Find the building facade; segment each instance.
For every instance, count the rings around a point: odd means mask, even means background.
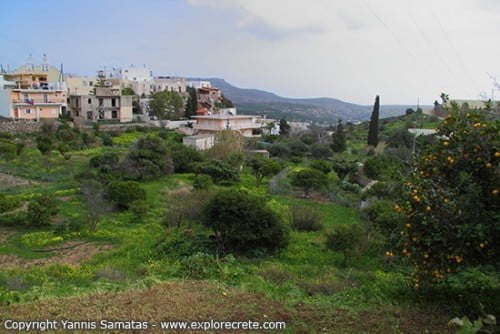
[[[66,99],[66,87],[61,75],[54,67],[44,63],[40,65],[36,65],[27,64],[10,73],[3,73],[3,80],[12,83],[8,89],[9,113],[11,118],[15,120],[21,120],[38,121],[41,119],[51,119],[58,118],[66,109],[67,104]]]
[[[133,120],[132,102],[133,96],[125,96],[121,94],[121,88],[117,88],[95,87],[95,94],[89,95],[71,95],[69,99],[69,108],[70,116],[77,120],[91,122],[105,121],[128,122]]]
[[[259,137],[262,124],[260,116],[244,115],[223,115],[215,114],[217,115],[196,116],[192,117],[197,121],[194,127],[195,131],[199,134],[214,134],[226,130],[231,130],[240,132],[245,137]]]

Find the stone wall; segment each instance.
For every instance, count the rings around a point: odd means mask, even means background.
[[[12,121],[3,121],[5,122],[0,122],[0,132],[5,132],[13,134],[20,132],[30,133],[37,132],[39,131],[42,123],[40,122],[34,122]]]

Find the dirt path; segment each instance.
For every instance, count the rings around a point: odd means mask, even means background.
[[[61,264],[78,265],[90,259],[95,255],[102,252],[110,250],[113,246],[109,245],[97,245],[93,243],[83,243],[80,241],[70,241],[57,246],[57,248],[65,247],[65,249],[50,252],[51,256],[49,257],[37,259],[28,259],[9,254],[0,254],[0,267],[4,269],[23,268],[29,268],[35,266],[40,266],[52,264]]]

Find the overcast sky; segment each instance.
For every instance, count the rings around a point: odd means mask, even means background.
[[[491,95],[493,84],[487,73],[500,76],[500,0],[193,0],[97,0],[75,1],[52,0],[36,1],[0,1],[2,16],[0,23],[0,64],[13,68],[24,63],[30,52],[36,61],[45,52],[53,65],[64,63],[65,72],[91,74],[104,65],[111,67],[147,64],[156,75],[210,76],[220,77],[237,86],[264,89],[287,97],[333,97],[356,103],[371,104],[376,94],[380,94],[383,104],[411,103],[431,104],[443,90],[453,98],[478,98],[482,92]]]

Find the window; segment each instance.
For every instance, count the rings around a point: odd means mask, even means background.
[[[99,98],[99,106],[102,107],[103,105],[103,99],[101,98]]]
[[[117,110],[112,110],[112,118],[115,119],[118,117],[118,113]]]
[[[92,102],[91,98],[88,98],[87,103],[89,104],[93,103]]]
[[[79,107],[79,100],[77,97],[75,100],[75,106],[78,107]]]
[[[75,111],[75,117],[79,117],[79,111]]]
[[[99,119],[102,119],[100,120],[104,119],[104,111],[99,111]]]
[[[87,114],[87,116],[88,120],[92,120],[93,118],[93,112],[92,111],[88,111]]]
[[[23,97],[25,103],[29,103],[30,102],[29,99],[29,95],[28,94],[24,94]]]
[[[25,109],[25,113],[27,114],[31,114],[31,110],[28,108],[29,109]]]
[[[180,85],[178,88],[178,92],[181,93],[182,91]]]
[[[112,107],[116,107],[116,100],[117,99],[113,98],[111,100],[111,105]]]
[[[93,86],[93,81],[89,81],[89,86]]]
[[[43,94],[43,103],[48,103],[48,95],[47,94]]]

